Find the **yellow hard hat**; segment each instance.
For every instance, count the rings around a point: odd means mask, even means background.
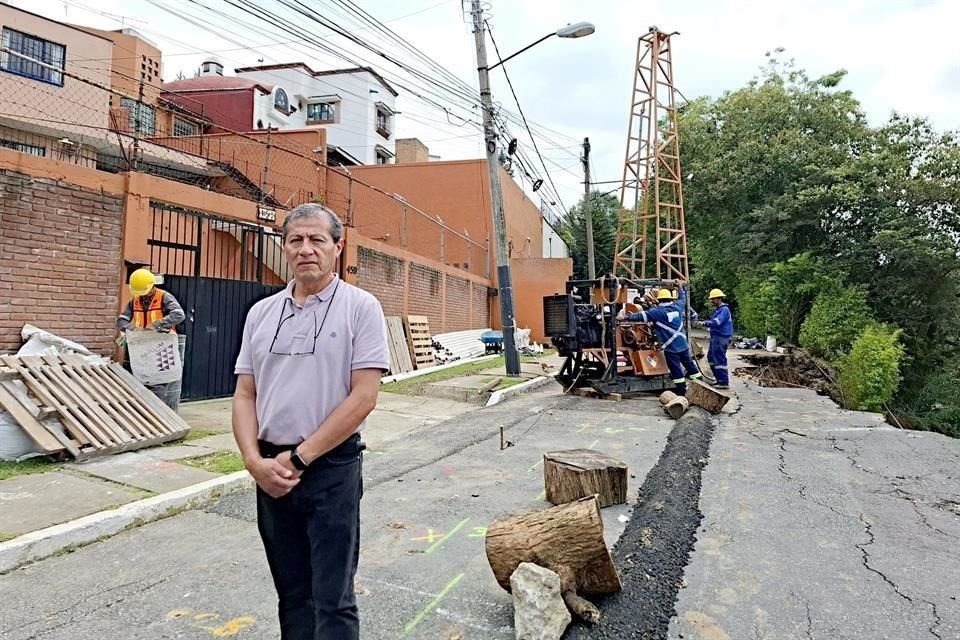
[[[155,276],[151,271],[145,268],[140,268],[132,273],[129,280],[129,288],[132,296],[143,296],[149,293],[155,284]]]
[[[673,300],[674,298],[672,293],[668,288],[663,288],[658,291],[657,296],[657,300]]]
[[[710,291],[708,298],[710,299],[719,298],[725,298],[726,296],[723,291],[717,288],[715,288]]]

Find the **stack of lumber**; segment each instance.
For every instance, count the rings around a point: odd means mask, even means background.
[[[146,447],[182,438],[191,429],[178,415],[119,365],[112,362],[92,363],[77,355],[51,356],[0,356],[0,408],[7,411],[36,444],[38,449],[48,455],[68,454],[78,460]]]
[[[435,366],[435,361],[428,317],[411,315],[405,318],[406,335],[410,353],[415,369],[422,369]]]
[[[475,329],[434,335],[432,339],[436,360],[441,363],[468,359],[484,355],[487,349],[481,340],[481,335],[490,329]]]
[[[390,374],[395,375],[409,372],[414,370],[409,347],[405,333],[403,319],[398,316],[385,316],[388,334],[388,342],[390,354]]]

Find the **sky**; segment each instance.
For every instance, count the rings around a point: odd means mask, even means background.
[[[929,118],[939,129],[960,129],[960,40],[955,33],[960,21],[960,3],[953,0],[763,0],[592,0],[485,0],[484,4],[493,35],[504,57],[566,24],[587,20],[597,26],[594,35],[578,39],[551,38],[504,64],[525,115],[542,133],[537,140],[547,168],[545,172],[521,126],[511,124],[511,131],[530,160],[532,176],[552,179],[557,193],[528,192],[537,204],[543,197],[560,209],[575,204],[583,194],[580,141],[590,137],[594,181],[616,181],[622,177],[637,40],[651,25],[680,34],[673,39],[676,87],[687,97],[716,96],[744,85],[766,61],[765,54],[779,47],[813,78],[843,68],[849,72],[841,87],[852,89],[873,124],[884,122],[892,111]],[[229,72],[239,66],[301,61],[317,70],[351,65],[261,22],[252,30],[236,20],[257,21],[221,0],[7,0],[11,4],[54,19],[106,29],[133,27],[163,50],[163,80],[173,80],[179,70],[190,76],[203,58],[215,53]],[[473,88],[478,87],[473,29],[460,0],[353,0],[362,8]],[[444,160],[481,157],[481,132],[463,119],[480,120],[480,113],[453,108],[451,116],[400,89],[396,119],[397,137],[417,137]],[[413,61],[374,29],[354,21],[336,0],[307,0],[307,5],[397,57]],[[296,23],[354,57],[362,56],[385,76],[401,84],[414,82],[402,70],[368,52],[359,52],[326,29],[299,16]],[[491,72],[494,101],[516,113],[517,109],[501,68]],[[296,16],[276,0],[261,0],[257,3],[287,17]],[[160,8],[167,7],[201,19],[199,27]],[[229,41],[211,32],[206,20],[226,35]],[[603,191],[617,188],[614,182],[596,186]],[[488,41],[490,63],[498,58]]]

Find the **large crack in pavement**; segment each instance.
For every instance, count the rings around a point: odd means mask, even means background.
[[[676,597],[683,583],[683,574],[696,540],[696,531],[704,517],[699,508],[702,472],[708,461],[709,449],[716,423],[704,410],[693,406],[675,425],[668,436],[666,445],[656,465],[651,469],[639,491],[638,502],[624,531],[611,553],[621,577],[622,590],[599,601],[602,614],[600,622],[594,627],[578,622],[571,627],[565,638],[586,640],[632,638],[658,640],[667,638],[671,618],[675,615]]]
[[[875,543],[875,535],[872,530],[872,524],[861,513],[858,518],[863,525],[866,533],[869,538],[867,542],[855,545],[857,549],[861,552],[863,565],[867,570],[879,576],[884,582],[890,586],[897,595],[911,604],[915,605],[915,600],[903,592],[898,585],[894,582],[884,573],[870,564],[870,552],[865,548]],[[919,601],[931,608],[935,623],[927,630],[935,637],[942,640],[942,636],[936,630],[940,625],[942,621],[939,615],[935,603],[920,599]]]

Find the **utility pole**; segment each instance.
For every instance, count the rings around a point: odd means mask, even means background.
[[[585,194],[584,199],[587,252],[588,278],[591,280],[596,279],[592,216],[592,209],[591,186],[589,156],[591,147],[588,137],[585,137],[583,143],[583,153],[582,160],[585,178],[584,185]]]
[[[493,115],[493,104],[489,81],[489,73],[485,43],[485,28],[480,0],[472,0],[472,9],[481,101],[482,105],[485,146],[488,165],[492,211],[500,311],[506,368],[506,375],[515,377],[520,375],[519,355],[515,342],[515,322],[513,304],[513,299],[502,192],[496,130]]]

